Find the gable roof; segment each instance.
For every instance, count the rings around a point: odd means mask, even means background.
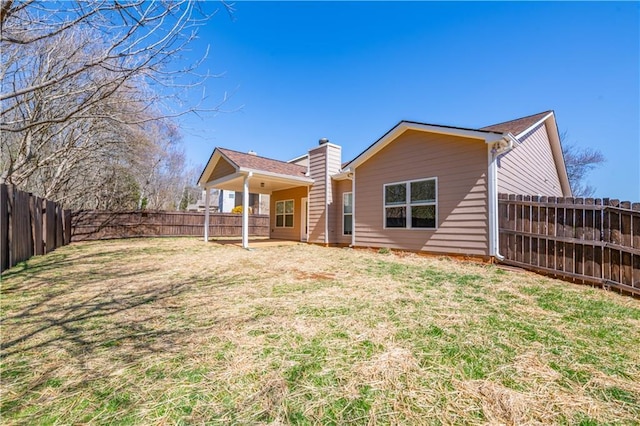
[[[287,175],[297,177],[304,177],[307,171],[307,167],[282,161],[240,152],[224,148],[216,148],[222,154],[232,163],[238,168],[264,171],[281,175]]]
[[[315,181],[307,176],[307,167],[255,155],[240,152],[229,149],[216,147],[210,157],[198,180],[198,185],[204,188],[213,187],[220,189],[235,191],[244,191],[244,185],[248,183],[250,193],[269,193],[298,186],[310,186]],[[247,180],[248,176],[253,178]]]
[[[446,134],[477,139],[482,141],[488,143],[503,139],[506,135],[501,132],[491,130],[466,128],[443,125],[437,125],[412,121],[402,120],[375,142],[368,147],[352,160],[347,163],[343,164],[343,167],[356,167],[366,161],[395,139],[401,134],[408,130],[415,130],[436,133]]]
[[[543,112],[496,124],[484,127],[478,130],[499,132],[500,133],[511,133],[516,136],[522,133],[539,122],[546,117],[554,112],[550,110]]]

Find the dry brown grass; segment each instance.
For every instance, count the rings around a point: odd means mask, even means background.
[[[506,272],[493,266],[412,255],[298,245],[244,250],[232,245],[205,244],[195,239],[142,239],[74,244],[14,268],[2,276],[2,416],[5,423],[233,424],[461,424],[636,423],[640,415],[640,301],[610,293],[552,280],[528,273]]]

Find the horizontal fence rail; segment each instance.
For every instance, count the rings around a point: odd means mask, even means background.
[[[640,295],[640,203],[622,202],[610,199],[543,197],[499,194],[499,212],[500,252],[505,258],[503,262],[572,281],[602,285],[606,288],[614,288],[635,295]]]
[[[0,272],[10,268],[32,256],[46,254],[61,246],[68,244],[71,240],[71,211],[62,209],[61,205],[20,190],[11,185],[0,184]]]
[[[72,241],[79,241],[124,238],[168,236],[204,236],[204,213],[196,212],[140,211],[119,212],[97,211],[75,211],[72,216]],[[237,214],[211,213],[209,224],[209,236],[214,237],[238,237],[242,235],[242,216]],[[269,215],[249,215],[249,235],[269,237]]]

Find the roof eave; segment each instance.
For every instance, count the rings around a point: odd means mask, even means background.
[[[499,132],[442,126],[408,121],[401,121],[386,133],[373,144],[345,165],[345,169],[354,169],[366,161],[407,130],[415,130],[432,133],[445,134],[482,140],[487,144],[503,139],[505,134]]]
[[[250,173],[257,176],[262,176],[280,179],[290,181],[295,181],[303,184],[310,185],[316,182],[311,178],[303,176],[296,176],[265,171],[263,170],[240,167],[238,170],[239,173],[246,174]]]
[[[571,197],[573,196],[567,172],[560,138],[554,113],[552,113],[546,117],[545,122],[553,155],[561,186],[562,192],[566,197]]]
[[[208,182],[203,182],[204,177],[209,175],[212,172],[220,158],[222,158],[234,167],[238,171],[238,165],[234,162],[230,160],[227,156],[222,153],[218,147],[215,147],[206,165],[197,182],[197,185],[204,188]]]

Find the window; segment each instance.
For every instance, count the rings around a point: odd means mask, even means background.
[[[437,185],[436,178],[425,179],[384,185],[384,192],[385,228],[407,228],[411,229],[418,228],[435,229],[437,216],[436,212],[437,208]]]
[[[353,198],[351,192],[343,193],[343,235],[352,235],[353,221]]]
[[[294,200],[286,200],[284,201],[276,201],[276,227],[292,228],[294,225]]]

